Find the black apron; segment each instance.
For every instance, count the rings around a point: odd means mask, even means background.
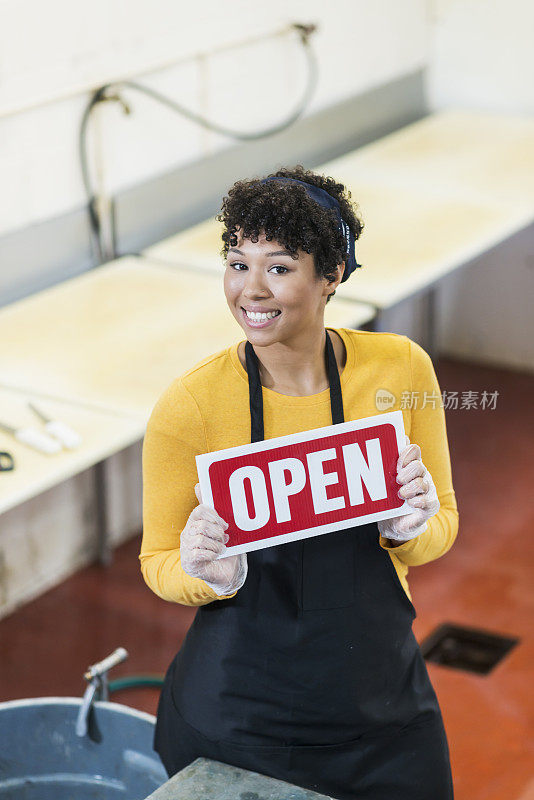
[[[448,745],[438,702],[411,626],[416,612],[399,579],[388,552],[380,547],[376,522],[248,553],[247,581],[234,597],[200,606],[183,644],[168,670],[158,709],[155,746],[170,776],[198,757],[211,758],[277,778],[343,800],[452,800],[453,794]],[[250,396],[251,442],[263,440],[263,404],[257,357],[249,341],[245,347]],[[333,425],[344,421],[341,387],[332,343],[327,333],[325,357],[329,381]]]

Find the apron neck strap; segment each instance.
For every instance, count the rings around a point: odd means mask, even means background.
[[[326,342],[326,349],[325,353],[326,367],[329,381],[331,406],[332,424],[338,424],[344,422],[344,413],[342,395],[340,380],[334,349],[331,339],[325,328]]]
[[[249,386],[249,402],[251,422],[251,443],[264,440],[263,404],[262,388],[259,371],[259,364],[257,356],[250,342],[247,340],[245,347],[245,355]],[[325,352],[325,362],[329,383],[332,420],[332,424],[337,424],[344,421],[344,413],[340,381],[334,349],[330,338],[325,328],[326,345]]]
[[[249,387],[249,403],[251,423],[251,443],[264,440],[263,403],[262,387],[259,372],[259,365],[257,356],[250,342],[247,340],[245,347],[245,353]]]

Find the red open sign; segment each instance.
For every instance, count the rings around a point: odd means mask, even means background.
[[[199,455],[196,460],[203,502],[213,508],[230,525],[226,532],[230,536],[224,556],[249,551],[413,512],[413,508],[397,496],[399,485],[396,481],[396,465],[400,451],[406,447],[402,412],[398,410],[365,418]]]

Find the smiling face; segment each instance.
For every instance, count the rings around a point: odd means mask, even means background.
[[[298,259],[293,258],[285,248],[274,240],[267,241],[263,232],[256,243],[243,238],[237,230],[237,247],[230,247],[227,257],[224,278],[224,290],[229,308],[243,329],[248,340],[261,346],[277,342],[287,342],[311,330],[324,327],[324,310],[327,296],[333,292],[340,280],[329,283],[327,279],[317,275],[312,254],[298,249]],[[338,268],[340,279],[344,268]]]

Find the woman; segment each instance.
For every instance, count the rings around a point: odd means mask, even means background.
[[[155,745],[170,776],[201,756],[255,771],[343,800],[450,800],[453,796],[448,747],[439,705],[411,627],[415,613],[406,578],[408,567],[434,560],[449,550],[457,534],[458,519],[440,390],[430,359],[423,349],[404,335],[324,328],[324,309],[337,287],[357,266],[353,245],[363,229],[342,184],[296,166],[264,178],[238,182],[229,190],[218,219],[224,223],[225,295],[230,310],[244,330],[247,339],[209,356],[172,383],[156,404],[147,427],[143,453],[144,495],[144,537],[140,556],[145,582],[163,599],[200,607],[183,645],[168,669],[158,711]],[[401,408],[408,437],[397,463],[398,494],[414,507],[408,515],[220,559],[228,540],[227,521],[201,502],[194,455],[377,414],[376,393],[382,388],[395,397],[390,410]],[[433,402],[422,403],[424,391],[433,396]]]

